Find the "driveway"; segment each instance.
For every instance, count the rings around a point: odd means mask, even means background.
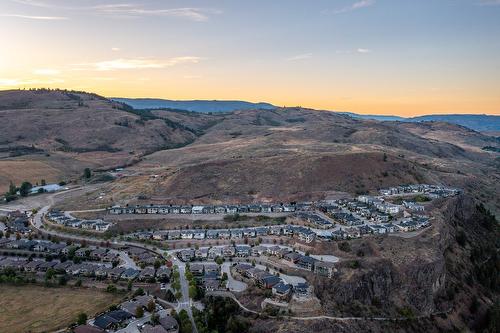
[[[222,269],[221,267],[222,272],[226,272],[228,276],[228,280],[226,286],[230,291],[239,292],[241,292],[247,289],[248,285],[245,283],[234,279],[231,274],[230,269],[231,263],[226,262],[222,264]]]

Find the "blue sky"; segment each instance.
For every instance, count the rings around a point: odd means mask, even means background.
[[[409,115],[432,113],[479,113],[500,114],[500,0],[461,0],[407,1],[372,0],[300,1],[289,0],[257,1],[146,1],[1,0],[0,5],[0,30],[9,32],[4,38],[4,46],[0,50],[0,89],[47,86],[87,90],[108,96],[157,97],[176,99],[239,99],[270,102],[279,105],[301,105],[315,108],[370,113]]]

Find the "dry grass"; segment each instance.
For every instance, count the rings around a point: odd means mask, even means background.
[[[119,301],[121,297],[95,290],[89,289],[61,288],[48,288],[36,286],[15,286],[1,285],[0,290],[0,332],[45,332],[52,331],[63,328],[75,321],[78,314],[84,312],[90,316],[106,309],[111,305]]]
[[[41,161],[27,160],[0,160],[0,192],[7,191],[10,181],[14,182],[18,186],[24,181],[29,181],[33,183],[40,182],[43,178],[48,182],[56,182],[60,181],[60,171],[46,163]]]

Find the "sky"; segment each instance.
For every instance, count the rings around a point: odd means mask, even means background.
[[[74,89],[93,92],[109,97],[149,97],[173,99],[231,99],[268,102],[278,106],[300,106],[318,109],[407,116],[426,114],[469,113],[500,114],[500,0],[209,0],[100,0],[0,0],[0,90],[41,87]]]

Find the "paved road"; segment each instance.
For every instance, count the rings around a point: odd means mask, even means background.
[[[187,311],[193,327],[193,333],[198,333],[197,329],[192,313],[192,302],[189,296],[189,286],[186,277],[185,278],[186,267],[185,263],[182,262],[175,257],[177,256],[172,256],[174,264],[178,266],[179,270],[181,290],[182,296],[181,300],[178,304],[179,311],[183,309]]]

